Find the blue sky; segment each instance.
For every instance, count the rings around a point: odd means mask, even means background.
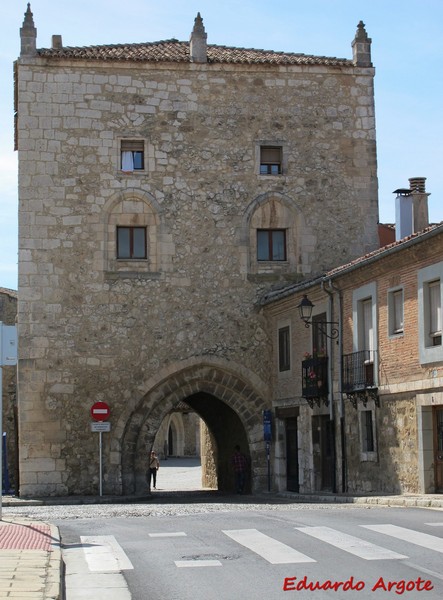
[[[267,49],[352,59],[351,43],[359,21],[363,20],[372,43],[372,59],[376,70],[375,89],[378,162],[380,222],[395,222],[395,189],[408,187],[409,177],[427,177],[426,188],[430,193],[429,210],[431,222],[443,221],[443,116],[443,0],[371,0],[364,2],[344,0],[220,0],[133,0],[126,2],[117,0],[32,0],[31,6],[37,31],[37,47],[49,47],[52,34],[62,34],[64,46],[79,46],[113,43],[158,41],[173,38],[188,40],[197,12],[201,12],[210,44]],[[0,42],[0,229],[0,287],[17,288],[17,157],[13,150],[13,97],[12,64],[19,54],[19,34],[27,1],[16,0],[3,3]]]

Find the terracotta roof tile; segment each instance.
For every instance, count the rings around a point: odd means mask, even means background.
[[[4,294],[17,299],[18,295],[17,291],[7,288],[0,287],[0,294]]]
[[[172,39],[170,40],[147,43],[107,45],[82,47],[42,48],[37,51],[40,57],[55,59],[150,62],[190,62],[189,43]],[[295,65],[312,65],[349,66],[353,64],[350,60],[346,59],[262,50],[229,47],[213,45],[207,46],[208,63],[258,64]]]

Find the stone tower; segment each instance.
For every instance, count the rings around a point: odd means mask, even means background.
[[[19,333],[20,491],[23,496],[97,493],[97,439],[90,429],[90,408],[95,401],[106,401],[111,409],[111,432],[104,434],[104,494],[135,493],[145,488],[146,455],[164,418],[181,402],[203,417],[211,436],[219,490],[231,488],[230,455],[237,442],[252,461],[251,490],[267,487],[262,411],[270,407],[273,393],[270,364],[271,349],[267,323],[256,307],[260,296],[272,287],[307,278],[376,248],[378,212],[373,82],[374,70],[358,45],[355,60],[208,45],[201,16],[197,14],[190,42],[172,41],[83,47],[64,47],[59,35],[51,48],[35,49],[35,30],[29,6],[21,32],[22,50],[16,66],[17,131],[19,166]]]

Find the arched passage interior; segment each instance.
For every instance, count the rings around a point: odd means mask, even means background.
[[[263,398],[254,387],[233,373],[210,364],[199,364],[183,370],[165,379],[146,394],[134,409],[124,427],[121,446],[122,490],[123,494],[142,493],[146,488],[146,456],[153,443],[158,430],[165,416],[181,402],[185,402],[204,420],[215,444],[217,484],[219,491],[233,492],[233,475],[231,467],[231,460],[235,444],[239,444],[250,463],[251,479],[247,488],[257,491],[265,487],[266,479],[260,468],[265,463],[264,448],[262,441],[262,410],[266,407]]]

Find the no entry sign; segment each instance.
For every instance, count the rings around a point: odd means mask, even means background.
[[[96,402],[91,408],[90,412],[92,417],[95,421],[105,421],[109,418],[110,414],[110,409],[108,405],[104,402]]]

